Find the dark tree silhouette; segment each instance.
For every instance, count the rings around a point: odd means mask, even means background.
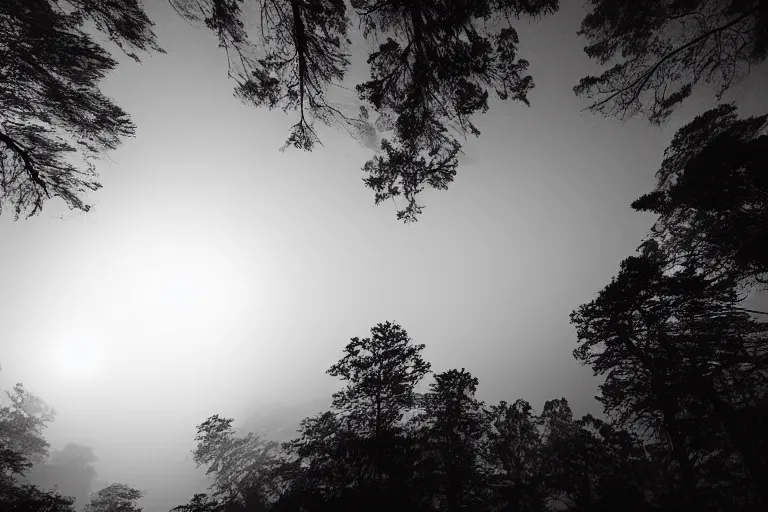
[[[142,512],[142,508],[135,503],[143,496],[144,492],[133,488],[125,484],[119,483],[114,483],[91,495],[90,500],[84,507],[83,512]]]
[[[6,204],[14,208],[16,219],[23,213],[32,216],[40,211],[46,199],[57,195],[71,208],[86,211],[90,208],[83,202],[82,193],[101,187],[95,180],[94,161],[106,151],[115,149],[125,137],[132,136],[135,128],[127,114],[99,90],[98,83],[118,62],[83,29],[88,22],[137,62],[137,51],[162,51],[156,44],[151,23],[136,0],[117,1],[105,0],[25,0],[0,2],[0,142],[0,213]]]
[[[589,0],[590,11],[584,19],[579,34],[585,36],[589,43],[585,48],[587,55],[602,65],[614,64],[598,76],[586,76],[574,89],[576,93],[595,100],[588,108],[593,111],[623,117],[640,113],[655,123],[662,123],[677,105],[689,97],[696,85],[703,81],[716,87],[718,99],[736,81],[745,75],[752,65],[762,63],[768,55],[768,5],[762,0],[645,0],[630,2],[619,0]]]
[[[768,271],[768,130],[768,115],[738,119],[734,105],[723,105],[702,114],[677,132],[665,153],[665,158],[657,174],[658,182],[655,190],[631,203],[635,210],[653,212],[659,216],[651,232],[652,237],[662,241],[681,260],[696,260],[711,274],[728,274],[765,284]]]
[[[416,197],[425,188],[446,189],[455,177],[462,137],[480,134],[470,118],[488,110],[490,90],[503,100],[511,99],[528,104],[527,95],[534,83],[526,71],[529,63],[517,56],[518,36],[511,23],[519,18],[536,18],[557,11],[558,0],[433,0],[418,2],[395,0],[353,0],[351,4],[364,35],[373,46],[369,54],[370,79],[356,86],[362,103],[359,115],[350,114],[328,100],[329,86],[342,86],[349,65],[350,15],[345,0],[169,0],[184,19],[210,28],[226,51],[230,77],[236,81],[235,95],[249,104],[298,112],[298,120],[292,127],[285,145],[310,151],[319,140],[314,122],[345,128],[351,135],[368,138],[377,128],[392,135],[382,140],[381,151],[363,166],[365,184],[375,192],[375,204],[402,196],[407,204],[396,213],[401,220],[414,221],[423,209]],[[81,195],[99,187],[93,162],[106,151],[114,149],[136,129],[125,112],[101,93],[97,84],[118,63],[82,29],[89,22],[138,62],[137,51],[162,51],[156,44],[151,22],[137,1],[67,0],[65,10],[55,0],[31,0],[0,5],[0,56],[3,62],[0,89],[0,172],[2,191],[0,205],[11,203],[18,217],[23,211],[34,216],[50,196],[59,196],[72,208],[88,211]]]
[[[421,400],[423,411],[414,419],[419,428],[418,434],[421,459],[418,470],[422,477],[420,484],[438,509],[450,512],[480,509],[485,499],[483,473],[480,463],[481,443],[485,428],[482,404],[474,397],[479,381],[468,372],[454,369],[435,375],[429,390]]]
[[[424,361],[420,355],[425,345],[413,344],[406,331],[396,323],[384,322],[371,328],[371,338],[352,338],[344,350],[344,357],[327,371],[329,375],[341,378],[346,384],[344,388],[333,395],[333,407],[342,414],[342,419],[351,430],[373,442],[372,480],[377,482],[383,477],[384,453],[388,445],[399,430],[404,414],[413,409],[416,404],[415,387],[430,370],[430,364]]]
[[[310,151],[319,139],[313,127],[314,119],[330,125],[347,118],[325,99],[328,85],[337,84],[343,79],[349,63],[345,48],[349,43],[347,36],[349,21],[344,0],[283,0],[279,1],[257,0],[250,2],[257,18],[255,39],[251,40],[245,26],[241,0],[170,0],[178,13],[190,21],[204,24],[217,33],[220,45],[227,51],[229,63],[229,76],[237,82],[236,96],[257,107],[279,108],[298,112],[299,120],[292,128],[286,145]]]
[[[491,407],[486,411],[489,430],[484,443],[483,455],[489,476],[489,488],[492,492],[491,502],[494,510],[501,510],[513,512],[532,512],[544,509],[546,494],[542,469],[541,435],[537,427],[537,420],[529,403],[520,399],[511,404],[504,401]]]
[[[285,144],[310,151],[319,140],[313,126],[313,120],[344,127],[354,134],[366,132],[374,126],[393,135],[382,141],[382,152],[364,165],[366,185],[374,190],[376,204],[402,195],[407,205],[397,212],[400,219],[413,222],[424,207],[416,203],[416,195],[426,187],[446,189],[455,176],[461,146],[457,138],[480,133],[471,121],[471,115],[488,110],[489,90],[494,90],[499,98],[528,102],[527,95],[534,82],[526,73],[528,62],[517,57],[518,35],[511,25],[512,19],[537,17],[557,11],[558,0],[433,0],[417,2],[397,0],[355,0],[351,2],[366,38],[377,46],[369,53],[370,79],[356,87],[363,104],[359,117],[350,117],[326,99],[329,85],[341,85],[349,64],[347,52],[350,20],[344,0],[171,0],[175,8],[187,20],[204,24],[214,30],[229,56],[230,74],[237,82],[236,95],[253,105],[297,111],[299,118]],[[376,122],[369,121],[370,110],[378,115]],[[245,6],[253,7],[248,17]]]
[[[295,458],[287,463],[282,473],[290,483],[288,490],[275,506],[276,510],[332,510],[342,504],[353,502],[365,495],[372,479],[372,458],[370,452],[371,442],[349,428],[349,424],[342,421],[336,413],[330,411],[303,420],[300,425],[299,437],[287,444],[286,448]]]
[[[766,471],[764,442],[755,428],[764,425],[767,383],[766,376],[768,324],[758,323],[738,307],[740,299],[734,281],[727,279],[710,279],[694,266],[677,266],[658,245],[648,243],[641,254],[622,261],[620,273],[595,299],[572,314],[572,321],[576,326],[580,345],[573,353],[577,359],[593,368],[596,375],[606,375],[598,399],[617,425],[638,431],[666,447],[670,456],[670,476],[680,483],[674,491],[679,502],[701,506],[712,505],[712,500],[739,496],[748,504],[761,503]],[[721,488],[717,496],[708,496],[704,489]],[[723,472],[728,475],[728,484],[723,483]]]
[[[516,100],[528,104],[527,94],[533,86],[532,78],[525,74],[529,62],[517,57],[518,35],[510,23],[513,18],[549,14],[557,10],[558,0],[532,2],[473,0],[435,0],[416,2],[397,0],[353,0],[352,4],[361,20],[366,35],[387,37],[369,57],[371,79],[357,86],[360,97],[370,105],[394,131],[392,138],[382,140],[383,153],[366,163],[363,169],[369,175],[364,182],[374,191],[376,203],[403,195],[408,205],[397,213],[399,218],[412,222],[422,210],[415,197],[427,186],[445,190],[455,177],[461,145],[455,136],[480,135],[479,131],[471,121],[471,115],[488,110],[489,89],[494,90],[499,98]],[[498,30],[487,30],[494,25]]]
[[[543,442],[544,474],[550,500],[563,504],[570,510],[606,511],[611,510],[646,510],[648,506],[644,491],[651,487],[646,479],[650,462],[645,453],[640,439],[590,415],[575,421],[566,399],[546,401],[539,421],[543,428]]]
[[[35,486],[27,484],[15,485],[8,481],[0,477],[0,509],[4,512],[75,512],[74,499],[70,497],[61,496],[57,491],[44,491]]]

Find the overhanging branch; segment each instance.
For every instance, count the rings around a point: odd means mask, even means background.
[[[46,184],[41,178],[37,170],[34,165],[34,161],[28,151],[7,134],[0,131],[0,140],[20,158],[24,164],[25,169],[34,183],[41,187],[49,199],[50,197]]]

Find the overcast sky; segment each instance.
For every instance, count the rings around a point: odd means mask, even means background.
[[[488,401],[528,399],[537,411],[548,398],[567,397],[577,415],[595,411],[596,380],[570,356],[576,339],[567,315],[606,284],[639,243],[654,219],[631,211],[628,203],[653,188],[655,172],[673,132],[713,103],[695,98],[662,129],[640,119],[625,123],[581,113],[585,104],[571,92],[580,77],[596,68],[584,56],[576,31],[583,12],[571,1],[554,17],[533,25],[519,23],[523,54],[537,85],[530,95],[531,106],[495,102],[490,112],[476,121],[483,135],[466,143],[466,158],[448,192],[424,193],[426,208],[418,224],[402,225],[391,204],[373,207],[373,193],[363,186],[360,168],[372,152],[342,133],[321,129],[323,145],[311,153],[280,151],[294,116],[247,107],[233,98],[223,53],[210,33],[186,25],[164,3],[148,2],[165,55],[147,56],[141,66],[126,61],[105,83],[105,90],[132,115],[139,133],[99,166],[103,189],[88,196],[94,207],[89,214],[76,214],[51,201],[37,218],[14,222],[8,213],[0,219],[0,383],[5,389],[20,381],[56,408],[60,414],[45,434],[56,450],[71,441],[94,448],[99,481],[120,482],[148,490],[145,512],[166,512],[206,484],[189,459],[196,425],[215,412],[256,428],[292,428],[301,417],[322,409],[339,383],[325,374],[351,336],[366,336],[371,325],[386,320],[398,321],[417,343],[426,343],[425,355],[436,371],[462,366],[480,379],[480,398]],[[731,94],[745,110],[760,109],[757,76]],[[358,63],[365,48],[355,50]]]

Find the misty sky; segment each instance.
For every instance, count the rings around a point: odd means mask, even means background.
[[[467,142],[458,176],[448,191],[423,194],[424,214],[415,225],[397,222],[393,204],[373,207],[373,193],[363,186],[360,167],[373,153],[342,132],[320,129],[323,146],[310,153],[280,150],[294,115],[249,108],[233,98],[224,56],[211,33],[188,26],[163,2],[147,2],[165,55],[146,56],[142,65],[124,62],[105,82],[104,90],[132,115],[139,133],[99,165],[103,189],[89,196],[93,211],[79,215],[52,201],[37,218],[15,222],[7,212],[0,220],[0,384],[5,389],[20,381],[58,410],[58,417],[45,433],[55,450],[72,441],[93,448],[99,482],[121,482],[148,490],[145,512],[165,512],[207,485],[189,458],[196,425],[215,412],[283,438],[300,418],[323,409],[339,382],[325,374],[351,336],[366,336],[371,325],[387,320],[398,321],[417,343],[426,343],[425,357],[436,371],[464,367],[480,379],[479,398],[488,401],[528,399],[537,411],[547,399],[565,396],[577,415],[598,411],[594,401],[597,381],[570,356],[576,339],[567,315],[603,287],[640,242],[654,218],[631,211],[628,203],[651,189],[662,154],[675,130],[715,103],[696,96],[662,129],[639,119],[623,123],[580,112],[586,104],[571,92],[580,77],[596,69],[586,58],[576,31],[583,12],[569,1],[557,15],[539,23],[520,22],[521,52],[537,85],[530,95],[531,106],[494,102],[489,113],[476,119],[483,136]],[[765,109],[757,73],[726,98],[738,100],[743,112]],[[355,51],[355,63],[364,64],[363,46]],[[354,94],[337,95],[353,109]],[[368,71],[357,65],[351,84]]]

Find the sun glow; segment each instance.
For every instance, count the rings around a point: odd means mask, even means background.
[[[64,340],[56,344],[51,354],[53,365],[59,375],[66,377],[79,379],[96,377],[105,370],[105,364],[103,350],[97,340],[84,336],[80,336]]]

